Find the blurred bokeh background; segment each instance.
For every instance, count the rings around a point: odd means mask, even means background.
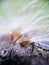
[[[33,29],[31,28],[38,30],[39,33],[39,31],[43,33],[48,33],[49,31],[49,0],[0,0],[0,33],[7,33],[5,32],[9,33],[11,30],[19,28],[17,29],[21,30],[19,29],[23,30],[27,28],[28,29]],[[26,29],[25,31],[27,31]]]

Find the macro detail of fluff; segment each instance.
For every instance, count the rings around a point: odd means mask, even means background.
[[[49,49],[43,48],[40,44],[40,42],[36,43],[38,42],[27,42],[29,43],[25,42],[23,46],[23,42],[22,45],[18,42],[16,40],[15,44],[11,39],[10,35],[7,34],[7,35],[2,36],[0,39],[0,46],[1,44],[0,51],[0,65],[39,65],[40,62],[40,65],[49,65]]]
[[[49,65],[49,0],[0,0],[0,65]]]

